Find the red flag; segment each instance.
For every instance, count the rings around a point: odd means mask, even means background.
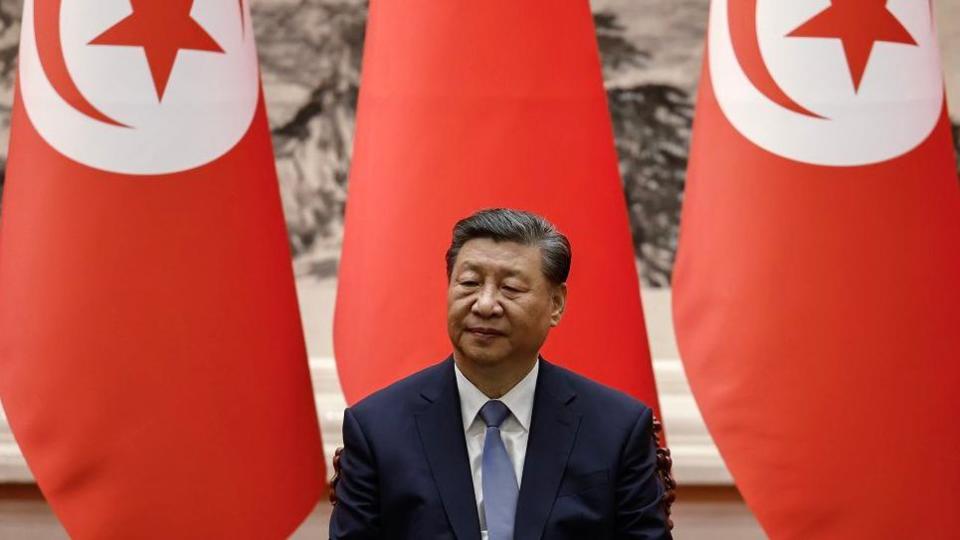
[[[960,196],[945,106],[941,68],[928,2],[834,1],[825,9],[821,3],[744,0],[714,0],[694,133],[674,287],[674,313],[681,356],[703,416],[744,497],[772,539],[951,538],[960,530],[956,484],[960,479],[960,425],[953,419],[960,387]]]
[[[17,95],[14,106],[0,249],[0,393],[12,428],[38,484],[72,538],[277,538],[290,534],[313,507],[325,483],[322,454],[250,24],[245,2],[133,1],[132,8],[50,0],[27,0],[24,5]]]
[[[604,383],[617,387],[655,406],[656,399],[633,254],[591,15],[587,1],[420,2],[372,2],[369,18],[335,320],[335,353],[342,387],[350,403],[395,380],[446,356],[451,348],[445,329],[446,284],[444,257],[454,222],[484,207],[513,207],[543,214],[569,236],[574,253],[566,317],[547,342],[546,357]]]

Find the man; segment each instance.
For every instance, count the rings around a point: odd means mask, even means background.
[[[663,493],[657,474],[651,410],[632,398],[547,362],[538,355],[551,327],[559,324],[565,308],[571,253],[567,238],[543,217],[514,209],[483,210],[457,223],[446,258],[448,278],[448,332],[453,348],[452,357],[383,389],[345,411],[340,480],[336,488],[338,502],[331,517],[330,534],[332,539],[441,539],[478,540],[670,538],[661,501]]]

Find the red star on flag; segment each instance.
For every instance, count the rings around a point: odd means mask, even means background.
[[[224,53],[222,49],[203,27],[190,16],[193,0],[131,0],[133,13],[99,35],[89,43],[95,45],[134,46],[143,48],[152,76],[158,99],[162,100],[178,54],[181,49]]]
[[[871,55],[874,44],[879,41],[912,45],[918,45],[903,25],[886,7],[886,0],[832,0],[831,5],[788,34],[789,37],[832,38],[841,40],[855,90],[858,91]]]

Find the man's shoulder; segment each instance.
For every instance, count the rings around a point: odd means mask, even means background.
[[[381,415],[390,411],[405,410],[412,406],[421,405],[424,401],[421,393],[426,389],[441,384],[448,373],[452,378],[452,371],[451,360],[447,359],[405,377],[365,397],[350,408],[353,413],[359,415]]]
[[[636,418],[646,412],[649,408],[647,404],[621,391],[605,385],[561,366],[547,362],[548,369],[554,371],[556,377],[565,381],[576,395],[576,400],[579,410],[594,411],[609,417],[623,417]]]

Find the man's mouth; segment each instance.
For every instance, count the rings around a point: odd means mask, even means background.
[[[480,337],[496,337],[503,336],[506,334],[499,330],[491,328],[485,327],[470,327],[466,329],[470,333]]]

